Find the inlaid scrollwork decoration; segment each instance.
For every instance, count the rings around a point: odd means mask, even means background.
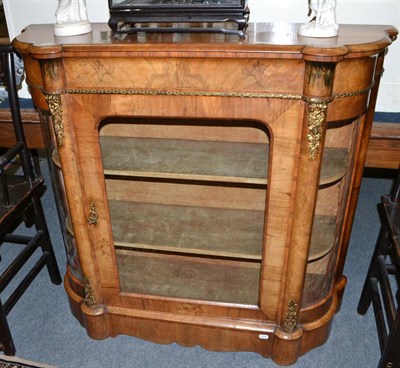
[[[57,142],[58,146],[62,146],[63,144],[64,132],[64,128],[62,114],[63,114],[61,100],[61,94],[46,94],[45,97],[49,107],[53,123],[53,127]]]
[[[85,296],[83,301],[88,307],[93,308],[97,303],[93,288],[89,279],[85,276],[84,275],[83,282],[84,290],[84,294]]]
[[[283,328],[286,332],[291,333],[295,331],[297,327],[297,310],[298,304],[292,299],[288,304],[288,308],[286,312]]]
[[[323,126],[325,122],[326,118],[326,113],[328,104],[326,102],[316,101],[311,101],[309,105],[308,118],[308,132],[307,136],[309,149],[309,158],[314,161],[321,145],[323,134]]]

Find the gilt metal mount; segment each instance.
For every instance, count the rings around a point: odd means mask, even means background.
[[[83,283],[84,289],[84,293],[85,297],[84,298],[84,302],[88,307],[93,308],[97,303],[93,288],[90,281],[88,277],[84,276]]]
[[[288,304],[288,308],[286,312],[283,328],[286,332],[291,333],[295,331],[297,327],[297,310],[298,304],[292,299]]]
[[[88,224],[91,225],[97,225],[98,221],[98,215],[96,206],[94,202],[92,200],[90,203],[90,210],[89,215],[87,221]]]
[[[63,113],[61,101],[61,94],[45,94],[46,100],[49,106],[50,112],[52,118],[54,131],[56,138],[58,146],[63,146],[64,132],[63,118],[62,115]]]

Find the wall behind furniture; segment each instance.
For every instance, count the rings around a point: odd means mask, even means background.
[[[383,24],[392,25],[400,29],[400,0],[337,0],[337,23],[374,24]],[[55,19],[55,12],[58,4],[58,0],[3,0],[9,33],[12,39],[19,34],[26,25],[36,23],[53,23]],[[250,22],[304,22],[308,11],[307,6],[307,0],[248,0],[250,8]],[[390,47],[390,51],[386,58],[385,67],[386,71],[381,82],[380,92],[377,104],[377,111],[400,112],[400,39]],[[90,22],[108,22],[108,0],[86,0]]]

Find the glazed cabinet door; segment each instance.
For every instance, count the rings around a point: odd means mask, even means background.
[[[95,280],[99,281],[97,290],[105,305],[127,305],[138,307],[145,300],[148,309],[176,308],[176,303],[185,302],[202,309],[202,313],[226,315],[233,312],[255,320],[277,322],[281,294],[284,283],[286,255],[290,245],[290,230],[299,144],[305,103],[294,101],[247,98],[174,97],[168,110],[163,105],[167,99],[163,96],[96,96],[96,108],[92,107],[95,96],[71,95],[65,115],[83,122],[75,125],[74,153],[79,153],[79,168],[85,195],[85,215],[88,220],[93,208],[99,213],[97,223],[86,224],[93,254],[89,257],[80,257],[81,261],[90,263]],[[110,116],[108,111],[118,111],[118,115]]]
[[[71,212],[72,228],[76,241],[84,279],[90,283],[98,304],[155,310],[179,310],[179,303],[188,303],[199,313],[224,316],[233,314],[257,321],[276,323],[281,312],[283,292],[296,186],[296,177],[305,104],[301,99],[304,79],[304,62],[299,59],[278,60],[273,59],[155,58],[101,59],[84,63],[74,58],[64,60],[65,75],[70,79],[71,93],[62,94],[64,137],[59,149]],[[86,94],[72,87],[89,88],[99,77],[104,88],[97,93],[91,87]],[[131,68],[131,73],[124,73],[120,89],[110,89],[115,83],[114,77]],[[77,68],[86,70],[78,81],[74,73]],[[291,71],[292,78],[287,79],[287,70]],[[283,82],[288,93],[282,93]]]
[[[214,105],[207,97],[177,99],[173,109],[161,112],[164,96],[95,96],[97,109],[93,105],[94,96],[68,95],[63,117],[82,123],[67,126],[63,145],[59,149],[63,163],[74,166],[82,189],[83,202],[71,193],[68,198],[77,201],[72,220],[73,230],[82,229],[77,222],[83,223],[86,230],[77,235],[77,240],[84,277],[88,278],[100,304],[111,306],[123,305],[136,307],[148,300],[145,309],[160,310],[182,302],[204,307],[203,312],[221,306],[219,313],[226,313],[229,308],[243,309],[245,316],[263,320],[270,320],[263,310],[263,305],[270,303],[278,310],[275,298],[264,299],[267,294],[266,276],[262,277],[266,251],[266,232],[269,207],[267,201],[270,177],[277,178],[281,169],[277,164],[275,174],[270,172],[271,146],[269,124],[257,119],[245,119],[250,114],[241,108],[239,113],[229,111],[230,99],[221,97]],[[253,103],[255,111],[259,110],[264,117],[268,100],[259,100]],[[294,128],[298,129],[298,105],[296,107]],[[190,104],[198,106],[196,116],[188,108]],[[80,220],[76,210],[79,206],[86,218]],[[293,137],[288,140],[294,151],[297,143]],[[273,117],[280,127],[286,119]],[[238,105],[250,104],[249,100],[238,99]],[[291,173],[286,179],[289,190],[292,182]],[[295,159],[291,156],[286,162],[290,162],[293,169]],[[118,111],[118,115],[110,116],[109,110]],[[276,180],[275,191],[283,186]],[[65,175],[67,181],[75,180]]]
[[[99,140],[119,278],[120,292],[130,294],[257,306],[259,300],[260,278],[262,257],[269,151],[269,138],[262,124],[241,120],[162,118],[109,118],[102,121],[99,133]]]
[[[211,79],[217,60],[194,60],[176,62],[185,69],[178,79],[187,89],[169,95],[126,90],[93,94],[72,93],[63,96],[65,139],[59,150],[63,165],[69,166],[66,186],[71,192],[68,196],[72,209],[72,223],[84,275],[91,284],[99,304],[151,310],[181,310],[179,303],[190,303],[190,309],[211,316],[225,316],[233,314],[262,323],[270,322],[273,327],[279,320],[287,270],[287,255],[291,245],[291,231],[301,137],[306,105],[298,95],[280,93],[288,69],[294,74],[287,88],[299,93],[303,89],[304,65],[302,60],[281,60],[278,69],[272,68],[276,60],[223,60],[224,67],[239,75],[249,74],[248,78],[224,81]],[[165,87],[172,60],[149,60],[145,68],[162,66],[163,78],[153,80]],[[225,83],[227,88],[249,90],[245,94],[213,92],[221,83]],[[202,77],[190,78],[203,65]],[[196,87],[199,78],[212,85]],[[67,72],[71,74],[76,61],[72,59]],[[249,70],[253,70],[259,80],[255,81]],[[269,87],[270,93],[255,90]],[[102,60],[106,70],[109,60]],[[308,190],[317,191],[315,185]]]

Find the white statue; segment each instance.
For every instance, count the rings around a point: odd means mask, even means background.
[[[56,23],[54,26],[54,34],[57,36],[67,36],[78,35],[91,32],[91,26],[88,18],[85,0],[58,0],[59,4],[55,14],[56,18]]]
[[[308,23],[303,24],[299,29],[298,33],[303,36],[312,37],[334,37],[338,35],[338,31],[339,27],[336,21],[335,11],[336,7],[336,0],[309,0],[309,10]]]

